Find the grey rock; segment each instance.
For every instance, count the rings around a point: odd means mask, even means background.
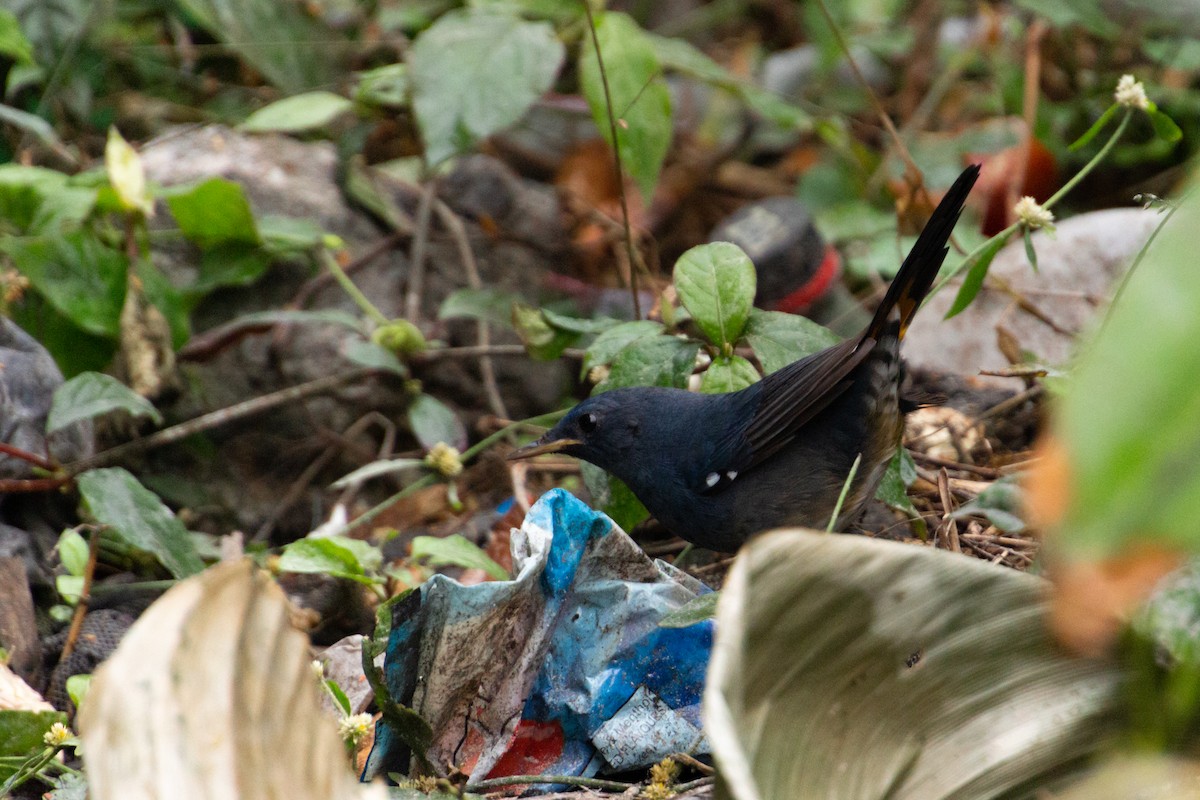
[[[45,427],[54,392],[63,382],[63,376],[49,353],[35,340],[8,318],[0,317],[0,441],[40,456],[49,456],[64,463],[90,455],[93,451],[91,422],[82,422],[60,430],[46,439]],[[32,472],[32,466],[27,462],[0,454],[0,478],[28,478]]]
[[[998,253],[990,269],[989,281],[969,308],[949,320],[942,319],[954,300],[959,281],[928,300],[906,335],[903,354],[910,365],[971,376],[982,370],[999,370],[1010,366],[996,342],[1000,327],[1011,333],[1022,350],[1031,352],[1044,364],[1055,366],[1066,364],[1073,352],[1077,335],[1091,330],[1106,307],[1116,281],[1124,272],[1162,218],[1156,212],[1142,209],[1112,209],[1077,215],[1058,224],[1054,232],[1037,231],[1032,237],[1038,261],[1037,273],[1028,264],[1023,241],[1018,237]],[[996,287],[992,275],[1003,280],[1036,308],[1042,318],[1021,307],[1013,295]],[[980,376],[979,381],[1012,388],[1013,379]],[[947,262],[956,263],[954,255]]]

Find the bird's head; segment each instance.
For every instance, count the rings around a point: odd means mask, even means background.
[[[615,473],[622,456],[638,445],[641,438],[643,419],[647,417],[646,398],[636,391],[617,389],[587,399],[575,406],[555,426],[534,442],[510,453],[508,459],[515,460],[550,453],[561,453],[582,459]]]

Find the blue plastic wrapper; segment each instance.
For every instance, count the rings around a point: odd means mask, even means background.
[[[683,628],[659,628],[660,619],[710,589],[662,561],[652,560],[606,516],[591,509],[565,491],[552,490],[533,506],[520,529],[511,532],[515,580],[466,586],[439,574],[395,605],[384,670],[391,698],[411,707],[433,726],[433,742],[426,755],[432,764],[458,766],[477,780],[519,774],[592,774],[647,766],[674,752],[708,753],[700,722],[700,707],[713,633],[711,620]],[[388,773],[409,774],[411,755],[396,732],[381,720],[363,775],[365,779]]]

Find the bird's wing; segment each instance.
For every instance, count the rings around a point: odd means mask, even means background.
[[[735,478],[758,465],[792,441],[799,430],[851,386],[851,372],[871,353],[875,343],[874,338],[851,339],[793,363],[767,376],[757,386],[757,402],[747,425],[733,427],[715,450],[713,462],[699,477],[701,485],[696,488],[701,494],[713,494],[731,484]]]

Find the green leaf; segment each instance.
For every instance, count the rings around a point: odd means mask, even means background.
[[[125,295],[127,261],[124,254],[104,246],[94,237],[81,231],[60,236],[26,239],[0,237],[0,250],[10,255],[16,269],[30,279],[33,286],[62,315],[87,332],[110,338],[116,338]]]
[[[700,595],[682,606],[664,616],[658,623],[659,627],[666,628],[684,628],[710,619],[715,616],[720,596],[720,592],[709,592]]]
[[[68,720],[66,713],[55,711],[43,711],[35,712],[0,709],[0,784],[17,772],[17,765],[8,759],[23,759],[30,758],[41,753],[45,747],[43,737],[55,723],[67,724]]]
[[[345,693],[337,683],[337,682],[331,679],[326,679],[324,682],[328,691],[333,698],[344,715],[351,715],[352,709],[349,699]]]
[[[869,538],[784,529],[751,540],[739,554],[722,590],[704,705],[705,727],[718,769],[734,798],[906,798],[970,800],[1025,796],[1049,777],[1080,769],[1085,757],[1104,748],[1117,726],[1123,674],[1114,664],[1067,656],[1045,629],[1048,588],[1039,578],[944,551]]]
[[[699,392],[711,394],[737,391],[751,385],[759,380],[759,373],[750,362],[739,356],[735,355],[730,357],[722,356],[716,357],[703,374]]]
[[[149,258],[139,258],[135,266],[136,273],[146,298],[165,318],[170,329],[172,346],[176,348],[182,347],[190,338],[191,332],[189,313],[189,306],[184,296]]]
[[[433,566],[451,565],[471,569],[481,569],[494,580],[502,581],[511,579],[508,572],[475,544],[457,533],[446,537],[422,536],[415,537],[412,542],[412,557],[417,560],[426,560]]]
[[[1182,137],[1182,132],[1178,125],[1171,118],[1156,107],[1152,107],[1148,112],[1153,127],[1158,137],[1168,142],[1178,142]]]
[[[15,14],[6,9],[0,9],[0,56],[5,56],[18,63],[28,64],[33,62],[33,47],[21,30],[20,23]]]
[[[1157,548],[1177,548],[1194,553],[1200,550],[1200,529],[1193,523],[1200,511],[1200,474],[1194,454],[1200,452],[1200,396],[1194,383],[1200,371],[1200,317],[1191,311],[1200,306],[1200,273],[1195,270],[1195,231],[1200,229],[1200,192],[1185,195],[1147,251],[1094,341],[1082,350],[1053,424],[1054,435],[1066,451],[1070,466],[1068,508],[1054,541],[1067,558],[1105,558],[1144,541]]]
[[[1032,231],[1028,228],[1023,228],[1023,234],[1024,246],[1027,259],[1035,273],[1038,269],[1037,255],[1032,240]]]
[[[313,574],[324,574],[334,577],[348,579],[366,585],[381,583],[383,579],[367,575],[362,556],[372,561],[377,559],[362,548],[374,549],[369,544],[343,537],[302,538],[284,547],[279,560],[279,570],[286,572]]]
[[[1073,151],[1079,150],[1086,145],[1100,133],[1117,112],[1120,106],[1115,103],[1106,109],[1096,121],[1086,132],[1075,141],[1068,146],[1068,150]]]
[[[805,317],[779,312],[752,309],[745,330],[745,338],[754,351],[765,372],[769,374],[795,361],[838,343],[840,339],[831,331]]]
[[[320,22],[299,4],[272,0],[178,0],[175,4],[189,22],[198,24],[261,73],[273,84],[291,95],[316,87],[334,84],[338,78],[336,63],[349,46],[348,42]]]
[[[70,379],[55,390],[46,425],[46,433],[52,433],[80,420],[90,419],[120,408],[135,417],[148,416],[157,424],[162,424],[162,416],[150,402],[111,376],[95,372],[85,372]]]
[[[646,33],[647,40],[652,43],[660,63],[666,69],[680,72],[732,93],[755,112],[778,126],[793,130],[809,130],[812,126],[811,116],[801,109],[788,103],[775,94],[738,78],[701,51],[683,39]]]
[[[133,475],[121,468],[105,468],[85,472],[76,479],[81,496],[91,515],[97,522],[108,526],[127,544],[152,553],[173,576],[181,578],[200,572],[204,567],[191,536],[183,525],[159,498],[139,483]]]
[[[251,208],[240,185],[224,178],[210,178],[194,185],[169,191],[165,195],[166,202],[183,235],[198,246],[206,249],[221,245],[259,245],[261,241]]]
[[[400,63],[395,63],[357,73],[358,83],[354,91],[355,100],[365,105],[392,109],[408,106],[411,89],[407,65]]]
[[[242,130],[255,133],[270,132],[296,133],[321,128],[331,123],[339,116],[353,108],[353,102],[333,92],[317,90],[288,97],[270,104],[250,114],[240,126]]]
[[[57,547],[61,563],[71,576],[83,576],[89,556],[89,544],[75,528],[69,528],[64,530],[59,539]]]
[[[222,286],[247,286],[259,280],[271,266],[271,257],[261,248],[255,245],[228,243],[204,249],[201,254],[199,267],[194,282],[185,290],[195,301]]]
[[[358,365],[372,369],[388,371],[405,378],[409,377],[410,373],[406,365],[399,359],[395,353],[371,341],[360,339],[352,339],[345,344],[342,349],[342,355],[348,360]]]
[[[928,533],[925,525],[908,495],[907,488],[915,477],[915,465],[907,451],[901,446],[892,458],[876,490],[875,497],[890,507],[906,514],[914,523],[918,523],[918,535],[924,538]]]
[[[513,328],[513,304],[519,302],[519,297],[513,293],[494,288],[473,289],[469,288],[462,288],[452,292],[446,297],[438,311],[438,319],[454,319],[458,318],[481,319],[504,328]]]
[[[513,303],[511,311],[512,325],[531,357],[538,360],[552,360],[557,358],[572,344],[578,339],[578,334],[551,325],[541,310],[519,303]]]
[[[556,312],[548,308],[542,308],[542,315],[551,326],[559,330],[576,334],[599,334],[618,325],[622,321],[612,318],[602,317],[593,319],[573,316]]]
[[[423,459],[415,458],[397,458],[375,461],[365,465],[340,478],[332,484],[330,488],[337,490],[384,475],[388,475],[407,470],[423,467],[425,463]]]
[[[736,245],[726,242],[715,242],[694,247],[685,252],[676,263],[673,273],[673,280],[681,302],[708,339],[715,344],[732,346],[742,334],[752,307],[756,290],[756,276],[754,266],[748,256]]]
[[[623,530],[629,531],[649,517],[649,513],[625,483],[607,473],[602,469],[587,462],[580,462],[581,474],[596,506],[612,519],[615,524]]]
[[[515,124],[538,98],[551,88],[564,57],[564,49],[549,23],[528,22],[499,8],[469,8],[446,13],[416,39],[409,52],[408,67],[413,89],[413,107],[422,132],[428,164],[435,165],[451,156],[469,149],[479,140]]]
[[[967,308],[978,294],[982,287],[991,263],[997,254],[1004,246],[1011,235],[1010,230],[1007,235],[998,234],[994,237],[978,252],[966,275],[953,303],[944,318],[949,319]]]
[[[638,340],[659,335],[665,330],[661,323],[649,320],[637,320],[619,324],[599,334],[586,350],[582,361],[581,378],[585,378],[592,367],[609,364],[623,348]]]
[[[264,214],[256,218],[257,228],[265,249],[273,255],[280,256],[288,256],[306,252],[325,243],[326,231],[312,220],[280,215]]]
[[[93,675],[89,674],[77,674],[68,677],[65,683],[65,687],[72,702],[77,709],[80,707],[90,687]]]
[[[620,351],[613,361],[608,377],[595,388],[593,393],[629,386],[659,386],[685,388],[689,377],[694,369],[696,355],[700,348],[700,343],[693,340],[684,340],[671,336],[658,336],[637,340]]]
[[[638,185],[643,196],[648,201],[652,195],[673,134],[670,96],[662,74],[654,43],[630,16],[617,12],[603,12],[595,15],[595,33],[603,59],[612,105],[609,109],[594,46],[591,41],[582,42],[579,65],[580,84],[598,128],[611,147],[612,129],[609,118],[617,119],[617,146],[624,168]]]
[[[0,122],[6,123],[18,129],[33,135],[43,143],[60,147],[62,143],[52,125],[37,115],[0,103]]]
[[[153,200],[147,192],[144,170],[139,156],[136,151],[120,134],[116,127],[112,125],[109,129],[105,151],[105,166],[111,186],[116,194],[123,211],[133,211],[149,216],[153,211]]]
[[[413,434],[424,449],[428,450],[438,443],[445,443],[461,451],[465,449],[467,444],[467,434],[462,422],[452,410],[440,401],[427,394],[421,394],[410,403],[407,412],[408,421]]]
[[[82,596],[84,580],[83,576],[69,575],[58,575],[55,579],[55,588],[57,593],[63,602],[71,606],[77,605]]]
[[[992,483],[977,496],[954,511],[951,515],[955,520],[972,515],[982,515],[1002,531],[1009,533],[1021,532],[1027,527],[1022,517],[1024,513],[1024,495],[1021,487],[1014,477],[1005,477]]]

